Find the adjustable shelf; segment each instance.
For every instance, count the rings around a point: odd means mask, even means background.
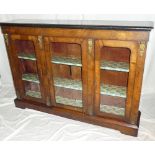
[[[104,84],[102,83],[100,87],[100,92],[102,95],[106,95],[119,97],[126,98],[126,87],[118,86],[114,85]]]
[[[104,95],[114,96],[119,97],[126,98],[126,87],[111,85],[105,84],[101,84],[101,94]],[[82,90],[82,82],[79,80],[74,80],[63,78],[54,78],[54,86],[59,87],[61,87],[71,89],[78,90]]]
[[[27,74],[23,74],[22,76],[22,80],[36,83],[40,83],[39,80],[38,76],[35,74],[29,73]]]
[[[124,116],[125,112],[125,109],[123,108],[118,107],[114,106],[104,105],[100,105],[100,110],[101,112],[110,113],[121,116]],[[77,100],[66,98],[64,98],[60,96],[56,96],[56,102],[60,104],[71,106],[78,107],[82,108],[82,100]]]
[[[53,57],[52,59],[52,63],[58,64],[62,64],[66,65],[75,66],[81,67],[82,66],[81,61],[82,60],[78,58],[74,58],[64,57],[58,56],[60,57]]]
[[[107,61],[103,60],[105,61],[101,61],[101,64],[100,69],[102,69],[114,71],[129,72],[129,64],[125,62],[121,62],[111,61]]]
[[[82,90],[82,84],[81,80],[74,80],[63,78],[54,78],[54,86],[59,87],[61,87],[71,89],[78,90]]]
[[[78,107],[82,108],[82,100],[73,99],[65,98],[60,96],[56,96],[56,102],[60,104],[71,106]]]
[[[36,61],[36,59],[35,54],[21,53],[19,53],[18,56],[18,58],[28,60]]]
[[[129,64],[125,62],[121,62],[109,61],[105,61],[105,60],[101,62],[100,70],[101,69],[102,69],[114,71],[129,72]],[[82,66],[81,61],[81,59],[77,58],[62,57],[58,56],[60,57],[53,57],[52,59],[52,63],[58,64],[62,64],[66,65],[75,66],[81,67]]]
[[[104,105],[100,105],[100,111],[103,112],[117,115],[122,116],[126,115],[125,114],[125,108],[122,108],[114,106]]]
[[[37,98],[41,98],[41,93],[36,91],[32,91],[28,90],[27,92],[26,90],[26,95],[32,97]]]
[[[119,97],[126,98],[126,87],[118,86],[115,85],[101,84],[100,90],[101,88],[101,94],[104,95],[114,96]],[[63,78],[54,78],[54,85],[58,87],[61,87],[71,89],[78,90],[82,90],[82,82],[79,80],[75,80]],[[39,80],[37,75],[35,74],[23,74],[22,79],[23,80],[31,82],[39,83]]]

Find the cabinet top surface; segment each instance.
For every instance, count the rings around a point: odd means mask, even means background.
[[[149,30],[153,29],[153,22],[149,21],[117,21],[93,20],[31,20],[25,19],[27,20],[21,19],[17,20],[3,22],[0,22],[0,25],[3,26],[15,26],[34,27],[44,27],[51,28],[49,27],[56,28],[64,28],[83,29],[102,29],[113,30],[111,29],[118,30],[128,30],[147,31],[151,31]]]

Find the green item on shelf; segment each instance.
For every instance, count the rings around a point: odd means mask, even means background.
[[[104,105],[100,105],[100,111],[103,112],[117,115],[124,116],[125,112],[125,109],[124,108],[120,108],[115,106]]]
[[[38,75],[30,73],[26,74],[23,74],[22,76],[22,80],[36,83],[40,83],[39,80]]]
[[[101,87],[101,91],[100,91],[102,95],[106,95],[119,97],[126,98],[126,87],[119,86],[113,85],[103,84],[102,82]],[[54,78],[54,86],[59,87],[61,87],[71,89],[78,90],[82,90],[82,82],[79,80],[75,80],[63,78]]]
[[[56,101],[57,103],[66,105],[71,106],[80,107],[81,109],[82,105],[82,100],[73,99],[65,98],[60,96],[56,96]]]
[[[121,62],[111,61],[102,60],[104,61],[101,61],[101,65],[100,68],[102,69],[114,71],[129,72],[129,64],[125,62]]]
[[[52,59],[52,62],[56,64],[62,64],[66,65],[75,66],[81,67],[82,66],[81,61],[81,59],[79,58],[72,58],[59,56],[58,58],[58,56],[54,56]]]
[[[32,91],[28,90],[30,91],[26,91],[26,95],[32,97],[37,98],[41,98],[41,93],[36,91]]]

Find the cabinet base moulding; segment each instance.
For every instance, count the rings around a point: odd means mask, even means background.
[[[91,116],[81,113],[77,111],[73,111],[71,110],[54,107],[50,107],[42,104],[38,102],[23,100],[16,99],[14,100],[16,107],[24,109],[27,108],[37,110],[39,111],[64,117],[71,119],[77,120],[83,122],[90,123],[92,124],[101,126],[114,129],[119,131],[124,134],[134,136],[136,137],[138,135],[138,131],[140,119],[141,112],[139,111],[138,115],[137,124],[135,125],[129,124],[125,122],[119,120],[107,118],[105,118],[97,116]]]

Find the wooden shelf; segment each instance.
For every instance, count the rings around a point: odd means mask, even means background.
[[[122,108],[114,106],[104,105],[100,105],[100,111],[103,112],[111,114],[119,115],[120,116],[124,116],[125,114],[125,108]]]
[[[32,91],[28,90],[27,92],[26,90],[26,95],[32,97],[37,98],[41,98],[41,93],[36,91]]]
[[[105,60],[101,62],[100,70],[101,69],[102,69],[114,71],[129,72],[129,64],[125,62],[121,62],[109,61],[105,61]],[[59,57],[53,57],[52,59],[52,63],[58,64],[62,64],[66,65],[75,66],[81,67],[82,65],[81,63],[81,59],[77,58],[60,57]]]
[[[101,84],[100,90],[101,88],[101,94],[104,95],[114,96],[119,97],[126,98],[126,87],[118,86],[115,85]],[[59,87],[61,87],[71,89],[78,90],[82,90],[82,82],[79,80],[75,80],[63,78],[54,78],[54,86]],[[35,74],[23,74],[22,79],[23,80],[36,83],[39,83],[39,80],[37,75]]]
[[[122,116],[124,116],[125,112],[125,109],[123,108],[118,107],[114,106],[104,105],[100,105],[100,111],[103,112],[117,115]],[[83,104],[82,106],[82,100],[78,100],[66,98],[64,98],[60,96],[56,96],[56,102],[57,104],[61,104],[71,106],[78,107],[82,108]]]
[[[106,95],[119,97],[126,98],[126,87],[118,86],[114,85],[104,84],[102,83],[100,86],[100,92],[102,95]]]
[[[78,58],[74,58],[64,57],[58,56],[60,57],[53,57],[52,59],[52,63],[58,64],[62,64],[66,65],[75,66],[81,67],[82,66],[81,61],[82,60]]]
[[[36,61],[36,59],[35,54],[31,54],[23,53],[19,53],[18,56],[18,58],[28,60]]]
[[[101,84],[101,94],[104,95],[114,96],[119,97],[126,98],[126,87],[111,85],[105,84]],[[63,78],[54,78],[54,86],[59,87],[71,89],[78,90],[82,90],[82,82],[79,80],[74,80]]]
[[[56,103],[70,106],[78,107],[82,108],[83,104],[82,106],[82,100],[71,99],[62,97],[60,96],[56,96]]]
[[[105,61],[105,60],[101,62],[100,70],[101,69],[102,69],[114,71],[129,72],[129,64],[125,62],[121,62],[109,61]]]
[[[74,80],[63,78],[54,78],[54,86],[59,87],[61,87],[71,89],[78,90],[82,90],[82,84],[81,80]]]
[[[38,76],[35,74],[31,74],[33,73],[29,74],[31,73],[27,74],[23,74],[22,76],[22,80],[36,83],[40,83],[39,80]]]

